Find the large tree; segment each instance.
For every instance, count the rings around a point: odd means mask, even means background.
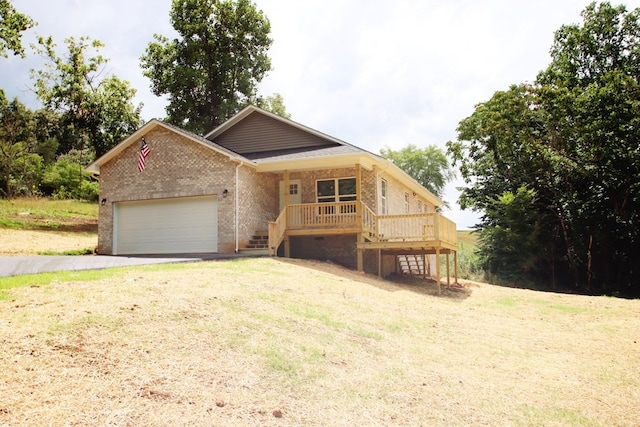
[[[35,152],[37,145],[36,137],[37,133],[37,122],[36,115],[17,99],[9,102],[0,91],[0,197],[11,198],[18,194],[24,194],[31,195],[36,191],[43,168],[42,157]]]
[[[424,148],[419,148],[412,143],[398,150],[393,150],[389,147],[385,147],[380,150],[382,156],[392,161],[409,175],[438,197],[442,197],[443,190],[447,183],[456,176],[450,168],[448,160],[444,152],[439,148],[435,146],[428,146]]]
[[[7,51],[11,51],[16,55],[24,56],[24,48],[21,41],[22,33],[28,29],[34,26],[33,20],[26,15],[19,13],[12,5],[9,0],[0,0],[0,56],[7,57]]]
[[[505,203],[527,190],[526,207],[522,212],[518,235],[529,242],[535,239],[538,259],[520,264],[520,272],[540,281],[569,285],[586,292],[617,292],[629,295],[640,295],[640,227],[640,149],[640,8],[627,13],[626,7],[592,3],[582,12],[584,24],[563,26],[556,32],[549,66],[539,74],[534,84],[513,86],[507,91],[498,92],[487,102],[478,105],[473,115],[460,122],[458,141],[449,143],[449,150],[467,183],[461,198],[462,205],[484,211],[482,223],[485,248],[495,248],[501,235],[494,230],[509,223]],[[501,252],[485,250],[485,260],[497,257]],[[520,251],[522,246],[513,246],[510,251]]]
[[[168,96],[167,121],[201,134],[211,130],[247,104],[256,102],[256,87],[272,66],[267,52],[271,44],[269,19],[249,0],[173,0],[169,19],[179,36],[172,40],[156,34],[141,59],[144,75],[150,79],[152,91],[159,96]]]
[[[47,110],[54,111],[60,115],[60,153],[66,153],[73,149],[80,150],[89,149],[94,150],[96,156],[102,155],[136,129],[140,124],[141,105],[135,106],[133,101],[136,91],[130,84],[114,75],[105,75],[105,66],[108,60],[96,52],[104,45],[99,41],[83,37],[79,39],[69,38],[65,40],[67,55],[61,56],[57,53],[55,44],[52,38],[39,37],[35,51],[48,60],[43,69],[32,71],[32,77],[35,81],[35,91]],[[94,56],[88,56],[90,49],[94,52]]]

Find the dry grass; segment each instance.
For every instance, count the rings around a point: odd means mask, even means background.
[[[271,259],[254,259],[104,271],[102,278],[12,289],[0,305],[0,425],[275,425],[346,425],[637,426],[640,397],[640,301],[543,293],[477,284],[445,292],[443,297],[434,296],[432,283],[393,283],[346,270],[327,263]]]
[[[12,256],[33,255],[45,253],[61,253],[94,249],[97,244],[98,204],[71,200],[54,200],[35,198],[20,198],[10,200],[0,199],[0,256]]]
[[[28,230],[0,228],[0,256],[19,256],[34,255],[42,253],[60,253],[95,248],[97,244],[97,233],[87,232],[72,232],[56,231]]]

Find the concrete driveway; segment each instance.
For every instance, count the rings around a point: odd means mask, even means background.
[[[0,257],[0,277],[42,273],[44,272],[101,269],[115,267],[142,265],[165,263],[190,262],[222,258],[222,256],[215,254],[206,254],[202,255],[194,255],[159,257],[143,256],[137,257],[97,255],[77,256],[22,256]]]

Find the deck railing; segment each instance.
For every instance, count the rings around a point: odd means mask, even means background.
[[[287,228],[292,230],[328,228],[349,228],[357,226],[357,202],[353,201],[349,202],[327,203],[317,203],[294,205],[287,206]]]
[[[377,239],[381,241],[443,241],[452,244],[457,244],[457,239],[456,226],[454,222],[443,216],[437,213],[423,213],[419,214],[386,215],[377,217],[378,225]]]
[[[299,230],[346,229],[352,230],[357,229],[366,234],[370,240],[395,242],[402,241],[439,241],[453,244],[457,243],[456,227],[454,222],[437,213],[406,214],[400,215],[377,215],[367,206],[361,202],[352,201],[348,202],[299,204],[286,206],[274,222],[269,222],[269,247],[273,256],[288,230]]]

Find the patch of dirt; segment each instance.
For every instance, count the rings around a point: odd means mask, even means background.
[[[38,230],[6,229],[0,228],[0,256],[20,256],[35,255],[45,252],[62,253],[68,251],[88,249],[95,248],[97,244],[97,233],[83,232],[48,231]]]

